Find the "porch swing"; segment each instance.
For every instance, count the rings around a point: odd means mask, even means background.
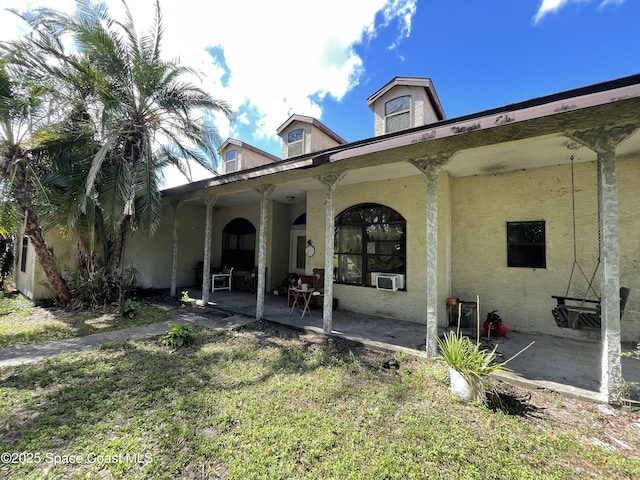
[[[576,222],[574,168],[574,157],[571,156],[571,187],[572,209],[573,244],[574,258],[565,296],[552,296],[557,302],[557,306],[551,311],[558,327],[578,329],[582,328],[601,329],[601,300],[593,288],[593,283],[601,262],[600,254],[601,240],[600,227],[598,231],[598,258],[593,273],[589,279],[585,273],[577,258]],[[585,294],[582,298],[570,297],[568,295],[576,268],[587,283],[587,288]],[[625,287],[620,287],[620,316],[622,317],[629,293],[629,289]],[[600,199],[598,197],[598,226],[600,226]],[[591,292],[595,298],[586,298]],[[598,168],[598,180],[600,177],[600,172]]]

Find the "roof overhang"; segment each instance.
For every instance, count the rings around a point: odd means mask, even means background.
[[[351,144],[330,155],[330,162],[337,162],[352,158],[370,155],[425,143],[442,144],[439,140],[456,137],[469,137],[473,134],[478,137],[476,133],[511,126],[522,126],[526,123],[559,115],[617,103],[623,100],[640,98],[640,74],[619,80],[523,102],[455,119],[448,120],[422,127],[374,138],[364,142]],[[640,124],[636,110],[628,109],[628,119],[624,119],[620,112],[615,113],[615,122],[621,122],[626,120]],[[523,137],[535,137],[535,129],[527,128],[520,128]],[[563,122],[558,122],[554,132],[556,136],[563,131],[562,126]],[[565,131],[572,128],[572,122],[566,122]],[[583,126],[576,121],[573,128],[578,129]],[[460,148],[464,148],[465,142],[459,141]],[[467,148],[474,146],[471,140]],[[592,120],[601,121],[600,117]]]

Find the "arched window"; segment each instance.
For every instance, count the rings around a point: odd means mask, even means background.
[[[237,270],[251,270],[255,264],[255,252],[256,232],[255,228],[248,220],[241,218],[236,218],[228,223],[223,230],[221,267],[233,267]]]
[[[360,204],[345,210],[336,217],[335,236],[335,252],[334,260],[336,283],[341,283],[355,285],[376,286],[376,278],[381,273],[398,274],[398,288],[405,289],[406,263],[406,221],[399,213],[388,207],[377,204]]]

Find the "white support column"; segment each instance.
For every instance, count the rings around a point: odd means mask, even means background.
[[[265,288],[266,261],[267,239],[268,215],[267,209],[270,196],[274,190],[275,186],[271,184],[265,184],[255,189],[260,194],[260,213],[259,236],[259,242],[257,290],[256,311],[256,320],[260,320],[264,314]]]
[[[325,270],[324,283],[323,312],[323,332],[328,335],[332,333],[333,295],[333,264],[334,250],[335,218],[333,204],[333,199],[336,186],[341,181],[344,176],[345,172],[336,172],[316,177],[317,180],[324,185],[327,190],[325,208],[325,249],[324,266]]]
[[[621,404],[623,379],[622,375],[621,352],[620,291],[618,209],[615,150],[605,153],[598,153],[599,184],[600,236],[601,240],[600,255],[602,268],[601,273],[601,329],[603,350],[602,355],[601,388],[600,393],[610,404]]]
[[[426,175],[426,283],[427,287],[426,298],[426,348],[427,357],[435,357],[438,353],[437,337],[438,305],[438,287],[437,283],[438,265],[438,237],[437,186],[440,173],[443,167],[453,154],[449,152],[421,159],[411,160],[413,165]]]
[[[620,282],[620,272],[619,265],[620,255],[618,221],[618,208],[615,148],[638,128],[634,124],[610,127],[606,126],[584,131],[566,132],[567,136],[586,146],[597,153],[599,226],[601,274],[601,335],[602,341],[601,364],[601,379],[600,396],[610,404],[618,405],[622,404],[622,387],[623,383],[621,355]]]
[[[213,194],[204,199],[206,205],[205,224],[205,234],[203,268],[202,300],[203,305],[207,305],[210,297],[211,283],[211,270],[210,266],[211,258],[212,219],[213,213],[213,207],[217,199],[217,195]]]
[[[172,264],[171,277],[170,296],[175,298],[177,287],[177,275],[178,253],[178,236],[179,216],[179,212],[185,201],[171,202],[174,213],[172,233]]]

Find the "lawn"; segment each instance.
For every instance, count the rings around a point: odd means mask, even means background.
[[[133,318],[124,317],[114,312],[112,307],[107,308],[103,311],[71,311],[60,308],[47,308],[37,307],[30,301],[18,294],[6,295],[0,293],[0,348],[12,345],[38,342],[83,336],[140,324],[152,323],[162,321],[165,315],[162,309],[147,303],[140,303],[140,309]]]
[[[19,479],[65,478],[182,479],[509,479],[640,479],[640,422],[637,412],[581,403],[543,390],[528,392],[496,383],[503,409],[457,402],[449,393],[447,372],[442,363],[396,353],[400,369],[381,368],[389,353],[260,321],[237,331],[223,332],[201,331],[194,344],[174,351],[155,340],[114,344],[76,354],[66,354],[41,363],[0,370],[0,402],[0,478]]]

